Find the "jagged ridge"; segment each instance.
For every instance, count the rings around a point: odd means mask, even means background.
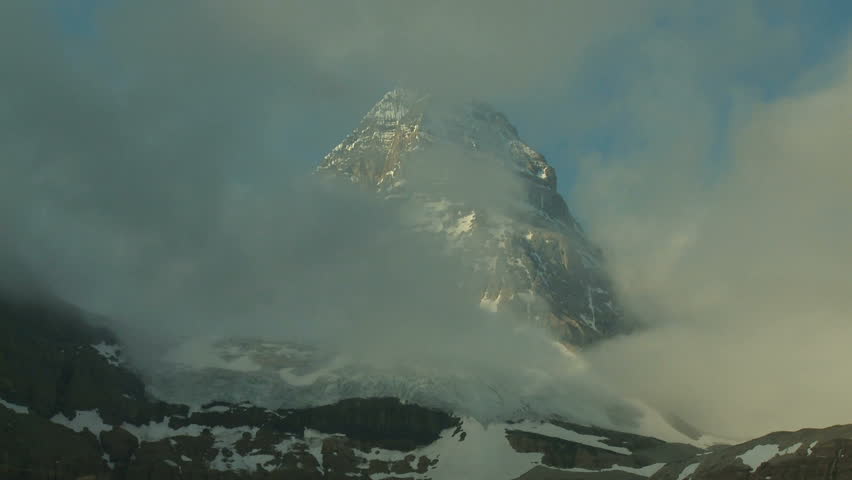
[[[422,214],[416,227],[426,232],[443,234],[473,268],[486,273],[480,303],[484,309],[510,311],[532,323],[548,328],[567,344],[581,346],[626,330],[628,324],[613,294],[610,280],[603,267],[602,252],[587,239],[557,189],[557,173],[542,155],[521,140],[518,133],[505,116],[484,103],[474,101],[455,103],[417,92],[399,89],[389,92],[365,115],[359,126],[324,158],[317,169],[318,173],[338,175],[394,201],[406,201],[420,205]]]

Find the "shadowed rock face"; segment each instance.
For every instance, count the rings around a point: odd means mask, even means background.
[[[327,434],[343,434],[349,439],[390,450],[406,451],[435,442],[442,431],[458,426],[459,421],[442,412],[413,405],[402,404],[395,398],[374,398],[372,399],[347,399],[332,405],[316,407],[295,411],[283,421],[293,428],[298,429],[311,428]]]
[[[3,355],[0,364],[0,398],[13,403],[26,405],[40,416],[49,417],[59,413],[70,415],[79,410],[99,409],[100,414],[107,422],[122,419],[143,422],[180,412],[180,408],[145,399],[145,387],[139,379],[128,370],[116,367],[119,358],[107,359],[95,346],[118,345],[115,336],[106,328],[89,325],[86,314],[57,300],[46,297],[16,300],[0,297],[0,351]]]
[[[557,189],[557,174],[541,154],[523,142],[505,116],[485,104],[474,102],[451,103],[425,94],[396,89],[386,94],[361,121],[360,125],[323,159],[317,172],[342,177],[391,201],[410,203],[413,213],[413,228],[445,238],[471,268],[484,273],[479,302],[484,309],[510,311],[532,323],[548,328],[566,343],[581,346],[626,330],[629,326],[613,294],[611,283],[604,269],[601,251],[587,239]]]

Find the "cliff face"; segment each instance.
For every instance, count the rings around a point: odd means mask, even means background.
[[[479,303],[484,309],[509,311],[534,324],[547,327],[568,345],[581,346],[626,330],[628,325],[613,293],[600,250],[587,239],[556,187],[556,172],[541,154],[522,141],[505,116],[485,104],[474,102],[450,103],[424,94],[396,89],[386,94],[365,116],[358,127],[325,157],[316,171],[342,177],[391,201],[406,202],[411,206],[413,227],[427,234],[442,235],[472,268],[484,274]]]

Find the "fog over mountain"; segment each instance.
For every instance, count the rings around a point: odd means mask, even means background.
[[[695,166],[669,160],[664,154],[646,161],[636,158],[616,161],[616,168],[591,160],[576,193],[577,207],[587,212],[592,236],[604,246],[624,300],[654,327],[647,332],[603,345],[592,361],[640,395],[683,415],[742,439],[753,432],[837,424],[852,397],[852,391],[840,385],[830,372],[850,359],[852,300],[848,294],[852,279],[852,219],[844,207],[852,203],[852,180],[847,159],[852,143],[846,119],[852,117],[852,50],[835,60],[826,83],[773,103],[755,105],[733,129],[730,164],[716,186],[689,192],[681,180],[701,177]],[[622,358],[636,360],[627,366]]]
[[[635,427],[641,416],[633,398],[711,433],[740,440],[774,430],[848,423],[852,389],[836,373],[850,361],[852,240],[849,119],[852,115],[852,49],[847,26],[836,37],[810,41],[816,26],[804,2],[643,2],[549,3],[533,9],[517,2],[454,2],[285,5],[218,2],[128,2],[83,13],[47,2],[10,1],[0,4],[0,133],[0,266],[0,285],[21,292],[32,284],[111,319],[142,365],[192,336],[285,338],[319,342],[368,363],[385,365],[403,362],[497,378],[509,371],[509,388],[548,398],[554,388],[577,393],[565,410],[589,408],[583,419]],[[346,185],[333,187],[316,180],[312,169],[386,90],[400,85],[424,89],[453,100],[482,98],[509,115],[531,146],[560,152],[564,158],[547,158],[560,174],[560,190],[592,241],[601,247],[621,306],[646,327],[630,335],[603,341],[583,351],[580,364],[537,330],[521,328],[508,313],[487,312],[468,301],[477,275],[445,255],[443,244],[404,229],[407,212]],[[463,191],[470,201],[490,204],[518,193],[518,184],[500,177]]]

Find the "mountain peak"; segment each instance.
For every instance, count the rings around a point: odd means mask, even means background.
[[[387,92],[372,108],[366,115],[364,119],[371,119],[388,122],[399,122],[420,103],[424,103],[429,100],[429,95],[408,89],[398,88]]]
[[[610,291],[610,282],[598,250],[585,236],[556,188],[556,173],[541,154],[522,141],[507,117],[486,103],[473,100],[457,101],[406,89],[396,89],[386,93],[363,118],[358,127],[325,157],[316,171],[342,177],[389,200],[408,202],[415,218],[413,229],[446,238],[474,271],[482,272],[484,280],[479,305],[489,311],[511,311],[518,317],[553,331],[563,342],[579,346],[624,330],[623,316]]]
[[[385,93],[364,117],[363,121],[373,120],[395,125],[401,122],[421,122],[437,126],[452,127],[458,130],[469,130],[475,125],[481,128],[485,125],[491,125],[487,130],[494,130],[507,139],[518,140],[518,132],[505,116],[487,103],[476,99],[458,99],[438,96],[422,91],[404,88],[396,88]]]
[[[353,183],[384,188],[394,183],[387,181],[396,175],[402,162],[413,153],[431,146],[454,147],[472,154],[486,155],[506,167],[551,190],[556,191],[556,173],[542,155],[520,139],[517,130],[504,115],[486,103],[475,100],[457,101],[414,90],[398,88],[387,92],[362,119],[358,127],[326,156],[318,168],[319,172],[330,172],[349,178]]]

